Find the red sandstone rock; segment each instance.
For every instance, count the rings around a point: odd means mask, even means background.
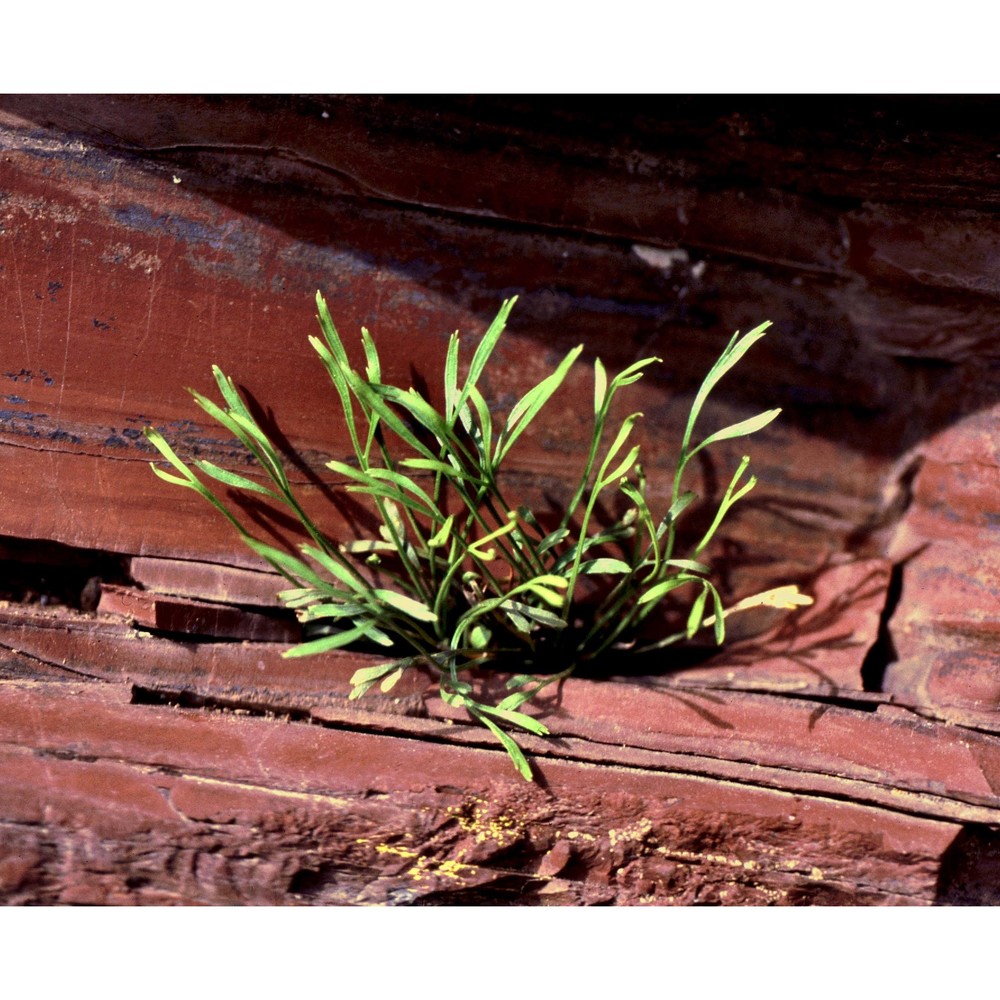
[[[265,642],[283,641],[291,644],[301,638],[301,630],[296,621],[287,617],[272,617],[222,604],[179,598],[119,586],[107,585],[102,588],[98,611],[103,614],[120,615],[143,627],[169,633],[193,634],[221,639],[240,639]]]
[[[162,594],[233,604],[261,607],[282,607],[277,594],[287,586],[287,581],[277,573],[243,569],[211,563],[201,563],[183,560],[136,557],[129,562],[129,572],[133,580],[147,590]]]
[[[0,607],[0,678],[0,718],[0,895],[7,903],[538,903],[997,902],[1000,874],[997,821],[998,631],[996,370],[995,197],[1000,167],[980,100],[842,99],[803,116],[775,99],[659,100],[609,112],[591,99],[553,105],[509,99],[81,97],[0,97],[0,285],[2,534],[132,557],[134,581],[163,596],[135,596],[133,617],[175,633],[172,640],[66,609]],[[221,363],[280,434],[305,505],[335,538],[359,529],[324,461],[348,448],[327,381],[307,345],[315,288],[323,288],[350,346],[362,322],[373,329],[393,379],[436,381],[444,334],[459,325],[471,345],[505,295],[525,292],[485,393],[501,407],[578,341],[614,369],[655,352],[668,362],[634,388],[656,500],[662,503],[693,388],[732,331],[772,317],[776,327],[705,415],[717,426],[778,404],[784,417],[751,446],[759,485],[720,538],[727,597],[813,575],[818,603],[787,627],[737,643],[710,665],[656,680],[570,681],[543,707],[555,738],[523,741],[540,765],[541,788],[524,787],[486,734],[442,710],[422,674],[409,674],[391,696],[347,704],[352,657],[284,661],[281,642],[225,642],[222,636],[259,635],[260,620],[222,602],[272,607],[267,576],[198,499],[154,479],[141,427],[156,424],[182,451],[255,476],[239,449],[193,407],[182,386],[210,389],[209,364]],[[516,455],[511,496],[556,503],[585,437],[591,373],[583,365]],[[715,447],[698,471],[698,488],[716,496],[745,443]],[[246,513],[287,539],[288,522],[256,507]],[[905,463],[916,453],[925,461],[912,484]]]
[[[514,776],[502,751],[430,744],[286,722],[137,706],[104,685],[0,685],[0,745],[4,754],[3,843],[38,861],[30,868],[6,865],[5,902],[249,903],[578,902],[684,903],[716,898],[745,903],[789,902],[916,903],[963,893],[991,900],[991,885],[952,884],[959,865],[948,852],[963,851],[960,824],[907,814],[902,796],[899,811],[638,767],[621,770],[553,759],[544,764],[545,789],[528,786]]]
[[[753,638],[739,640],[739,629],[744,626],[738,614],[730,620],[729,631],[737,635],[707,666],[672,670],[670,675],[679,681],[714,687],[796,693],[859,694],[864,690],[861,669],[866,656],[878,638],[879,622],[886,603],[891,567],[885,559],[868,559],[832,566],[819,573],[806,589],[814,599],[813,606],[798,609],[794,612],[767,610],[771,627]],[[661,656],[669,664],[670,649]]]
[[[996,433],[996,409],[975,416],[931,439],[919,449],[924,461],[913,485],[914,499],[892,541],[893,556],[904,561],[902,594],[890,624],[897,660],[888,671],[885,687],[901,697],[951,715],[958,712],[996,720],[1000,707],[1000,540],[1000,440]]]

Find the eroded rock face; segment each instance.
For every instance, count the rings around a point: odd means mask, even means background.
[[[995,371],[997,298],[992,269],[998,238],[993,208],[1000,172],[982,100],[816,99],[807,106],[752,98],[599,100],[119,97],[2,97],[0,312],[7,402],[0,413],[0,471],[10,500],[4,533],[132,554],[252,565],[193,495],[176,496],[148,475],[142,425],[160,426],[180,448],[239,471],[245,457],[193,407],[183,387],[210,388],[209,365],[217,362],[250,392],[302,458],[296,475],[306,504],[328,516],[334,533],[351,529],[343,510],[330,510],[323,490],[337,485],[322,463],[347,451],[344,430],[331,415],[331,390],[305,339],[314,330],[312,295],[321,288],[350,343],[363,324],[387,345],[387,378],[436,384],[447,334],[457,327],[473,342],[505,296],[520,294],[505,349],[483,388],[497,406],[507,405],[578,341],[614,369],[654,352],[666,360],[633,390],[632,405],[645,413],[646,459],[664,491],[694,388],[732,332],[771,318],[775,326],[706,412],[706,428],[780,404],[783,419],[754,440],[751,450],[761,485],[726,532],[735,590],[813,570],[829,553],[856,549],[895,512],[881,506],[882,489],[909,448],[1000,397]],[[514,457],[516,489],[529,499],[557,495],[585,440],[592,374],[582,364]],[[700,486],[711,493],[742,453],[742,443],[708,455]]]
[[[541,784],[529,785],[513,775],[503,752],[452,742],[440,725],[438,741],[419,740],[419,726],[387,733],[137,704],[121,689],[99,684],[1,682],[0,687],[0,900],[7,904],[428,905],[485,903],[526,905],[853,904],[925,905],[934,902],[997,902],[997,838],[988,828],[998,808],[973,804],[981,778],[952,769],[957,797],[921,792],[907,776],[896,786],[892,809],[849,798],[873,792],[872,770],[854,766],[857,779],[833,777],[857,745],[857,725],[880,730],[879,719],[835,711],[822,725],[815,770],[771,769],[773,783],[761,782],[753,765],[727,775],[724,758],[701,757],[706,773],[687,773],[650,750],[629,754],[606,745],[602,764],[582,758],[582,743],[564,740],[558,756],[540,762]],[[912,738],[940,742],[938,761],[971,752],[949,731],[889,721],[880,762],[917,761]],[[729,736],[758,734],[791,748],[789,718],[752,723],[734,698],[717,709],[732,727]],[[662,732],[706,724],[679,702]],[[979,764],[997,757],[997,740],[980,740]],[[798,778],[799,788],[781,788],[781,774]]]
[[[902,565],[902,590],[889,627],[897,659],[887,670],[885,690],[955,716],[978,716],[995,726],[1000,718],[1000,407],[987,408],[927,440],[916,450],[920,466],[913,483],[913,500],[892,540],[891,555]]]
[[[54,597],[52,607],[0,607],[0,754],[0,895],[12,902],[996,902],[1000,713],[1000,516],[999,226],[1000,142],[993,99],[655,98],[629,100],[115,97],[0,97],[0,558],[26,565],[57,542],[80,563],[63,589],[38,590],[50,563],[0,584],[3,598]],[[482,385],[492,405],[504,409],[580,341],[613,370],[655,353],[666,360],[633,389],[649,471],[662,500],[695,387],[733,331],[771,319],[775,325],[705,410],[706,429],[779,405],[784,415],[748,446],[760,484],[722,533],[714,556],[727,597],[798,578],[818,600],[790,626],[764,622],[713,663],[684,670],[665,662],[657,681],[577,681],[546,707],[559,738],[539,791],[509,784],[508,763],[409,679],[392,697],[345,709],[353,662],[283,661],[268,577],[200,501],[152,477],[142,426],[160,427],[182,452],[243,472],[246,456],[193,406],[183,386],[209,390],[211,363],[233,375],[297,458],[289,469],[307,508],[337,537],[357,526],[324,462],[349,450],[324,373],[307,346],[318,287],[348,342],[366,324],[383,346],[389,379],[435,388],[448,334],[458,326],[472,345],[505,297],[520,295],[497,365]],[[514,456],[511,497],[556,504],[587,436],[592,372],[582,364]],[[705,453],[692,486],[716,499],[746,445],[737,441]],[[94,619],[85,587],[104,578],[103,607],[132,617]]]

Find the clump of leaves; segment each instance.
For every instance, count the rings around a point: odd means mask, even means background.
[[[651,510],[638,445],[629,441],[641,412],[613,422],[611,410],[619,394],[661,359],[644,358],[610,378],[600,360],[594,362],[593,421],[589,447],[562,516],[553,525],[504,497],[503,467],[515,444],[564,381],[583,349],[575,346],[546,378],[526,392],[503,419],[496,419],[478,386],[516,300],[507,300],[474,351],[464,379],[460,377],[460,336],[452,334],[444,362],[444,410],[438,410],[417,390],[384,383],[376,342],[363,328],[364,371],[355,370],[321,295],[316,295],[322,336],[309,338],[336,390],[353,454],[350,461],[332,460],[327,466],[346,482],[346,492],[365,495],[378,519],[378,537],[335,542],[313,521],[298,502],[279,454],[227,376],[213,368],[223,405],[191,390],[198,405],[244,444],[268,478],[269,486],[202,460],[183,462],[157,430],[146,427],[145,435],[178,474],[152,465],[162,480],[195,490],[230,521],[250,547],[289,580],[280,596],[314,635],[286,652],[286,657],[319,654],[363,640],[387,648],[387,661],[354,673],[352,699],[376,685],[388,692],[408,669],[427,668],[438,678],[443,701],[465,710],[494,733],[526,779],[532,768],[505,726],[544,736],[548,728],[520,708],[540,691],[615,647],[645,654],[710,629],[717,643],[724,642],[726,614],[760,603],[790,607],[810,601],[790,586],[746,599],[728,612],[701,556],[732,507],[756,485],[746,456],[740,461],[706,531],[688,552],[678,553],[678,522],[697,497],[684,488],[685,473],[696,454],[715,443],[748,435],[768,425],[781,412],[774,408],[698,439],[695,428],[709,393],[765,333],[769,323],[731,339],[695,395],[677,459],[667,511]],[[290,509],[310,538],[298,556],[257,539],[194,471],[233,489],[258,494]],[[645,644],[636,641],[650,615],[671,595],[685,588],[694,594],[682,628]],[[469,671],[491,666],[515,666],[504,697],[492,704],[477,688]],[[599,504],[611,498],[621,514],[611,525],[598,523]]]

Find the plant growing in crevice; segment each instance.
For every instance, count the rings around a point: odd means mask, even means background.
[[[146,428],[145,435],[175,471],[152,466],[161,479],[196,491],[227,518],[249,546],[289,581],[279,596],[307,626],[312,637],[284,653],[289,657],[318,654],[362,641],[386,648],[387,662],[356,671],[351,698],[359,697],[375,685],[388,692],[408,669],[426,668],[436,676],[444,702],[464,710],[495,733],[524,777],[531,779],[531,766],[505,726],[544,736],[549,731],[539,720],[521,710],[525,703],[584,663],[624,647],[639,656],[708,630],[722,644],[727,614],[761,603],[790,608],[810,601],[792,586],[768,591],[726,610],[702,556],[730,509],[756,485],[746,456],[738,465],[707,529],[689,551],[679,552],[677,525],[696,497],[683,483],[693,457],[712,444],[749,435],[769,424],[780,411],[774,408],[698,439],[695,426],[710,392],[766,332],[767,322],[743,336],[735,334],[709,372],[694,399],[680,447],[667,511],[652,511],[637,445],[630,440],[641,412],[613,421],[612,404],[659,358],[643,358],[612,377],[595,359],[592,424],[589,447],[562,515],[553,523],[505,498],[503,467],[516,443],[564,381],[583,350],[575,346],[548,376],[524,394],[502,419],[496,419],[478,386],[516,300],[506,301],[474,351],[464,378],[460,377],[459,336],[453,333],[445,356],[443,409],[437,409],[420,392],[384,383],[376,342],[363,328],[364,371],[354,369],[321,295],[316,295],[322,336],[309,338],[333,383],[353,453],[350,461],[331,460],[327,467],[343,479],[347,492],[366,496],[379,525],[376,537],[336,542],[311,519],[296,497],[280,455],[228,377],[214,367],[222,405],[191,389],[197,404],[244,445],[267,476],[268,484],[203,461],[184,462],[156,429]],[[297,555],[259,540],[197,474],[235,490],[258,494],[289,509],[309,537]],[[665,600],[685,588],[694,593],[681,627],[651,641],[641,642],[644,624]],[[470,672],[489,666],[514,669],[502,698],[490,702]],[[622,513],[609,524],[598,523],[597,511],[607,499]]]

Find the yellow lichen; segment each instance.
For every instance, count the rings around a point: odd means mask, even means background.
[[[621,830],[609,829],[608,836],[611,846],[615,847],[618,843],[639,841],[643,840],[652,829],[652,820],[644,818]]]
[[[473,877],[478,874],[479,869],[475,866],[448,859],[440,861],[421,856],[414,867],[408,870],[407,875],[418,882],[426,878],[439,876],[459,881]]]
[[[378,844],[375,849],[377,853],[384,854],[392,854],[404,858],[411,858],[418,857],[418,852],[386,844]]]
[[[507,814],[490,816],[487,804],[481,799],[473,799],[464,807],[452,807],[447,811],[455,817],[462,831],[472,835],[476,843],[480,844],[492,840],[501,848],[506,847],[520,839],[524,829],[523,824]]]

